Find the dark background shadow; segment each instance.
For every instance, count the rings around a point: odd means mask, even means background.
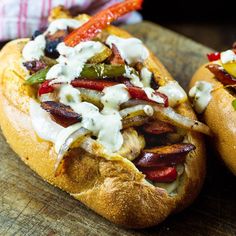
[[[164,26],[191,38],[209,47],[211,47],[217,50],[221,50],[229,48],[236,39],[236,1],[224,1],[202,0],[194,1],[180,0],[170,1],[144,0],[142,13],[145,20],[149,20]]]

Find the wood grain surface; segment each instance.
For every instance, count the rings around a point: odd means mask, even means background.
[[[236,235],[236,190],[235,177],[231,174],[226,169],[216,156],[207,141],[208,153],[208,173],[204,187],[200,195],[193,205],[181,213],[169,217],[165,222],[158,226],[152,228],[141,230],[126,230],[112,224],[96,214],[74,199],[64,192],[46,183],[38,176],[20,161],[16,154],[10,148],[1,134],[0,135],[0,235],[44,235],[48,236],[59,235],[122,235],[126,236],[137,235],[163,235],[168,236],[185,235],[198,236],[207,235],[211,236],[218,235]],[[190,40],[161,27],[148,22],[124,27],[129,31],[136,36],[142,39],[149,48],[157,55],[172,74],[185,88],[194,72],[201,64],[205,62],[205,55],[209,49]]]

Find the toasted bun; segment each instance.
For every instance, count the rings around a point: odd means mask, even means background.
[[[214,135],[214,144],[225,163],[236,176],[236,113],[232,105],[232,101],[236,98],[226,90],[220,82],[215,79],[213,74],[206,68],[206,65],[203,65],[195,74],[192,79],[190,84],[190,88],[193,87],[196,81],[204,80],[212,84],[214,90],[212,93],[212,98],[205,111],[203,114],[203,118],[205,122],[211,129]]]
[[[23,161],[46,181],[64,190],[96,212],[111,221],[128,228],[142,228],[151,226],[160,223],[171,213],[181,210],[192,202],[199,192],[203,182],[205,173],[205,158],[204,153],[203,138],[200,134],[193,132],[188,132],[186,136],[185,140],[195,145],[196,149],[188,154],[186,161],[185,166],[185,171],[181,178],[181,182],[178,188],[178,194],[171,196],[163,189],[152,186],[144,179],[144,175],[136,169],[121,161],[108,161],[103,158],[91,155],[80,149],[73,150],[67,160],[65,173],[57,177],[54,176],[54,165],[57,157],[52,143],[40,139],[34,132],[29,115],[29,101],[34,93],[33,89],[24,85],[26,75],[24,69],[21,65],[21,51],[28,39],[20,39],[8,43],[2,50],[0,54],[0,76],[1,80],[0,95],[0,122],[2,130],[8,142],[12,148],[20,157]],[[151,54],[150,58],[146,62],[146,66],[154,73],[156,78],[166,78],[171,81],[172,78],[160,62]],[[178,111],[184,115],[192,118],[196,118],[189,104],[186,103],[179,106]],[[131,36],[123,30],[113,27],[109,27],[108,32],[124,37]]]

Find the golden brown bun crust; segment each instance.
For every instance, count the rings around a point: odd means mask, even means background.
[[[196,81],[203,80],[211,83],[216,90],[212,93],[212,98],[203,115],[203,119],[213,132],[214,136],[214,142],[215,146],[225,163],[236,176],[236,112],[232,105],[232,101],[236,98],[228,92],[223,86],[220,82],[215,79],[213,74],[203,65],[195,74],[192,79],[190,84],[190,88],[193,87]]]
[[[190,153],[187,158],[185,172],[182,177],[182,182],[178,190],[178,194],[172,197],[167,194],[165,190],[149,185],[144,179],[143,174],[133,169],[122,162],[108,161],[102,158],[91,155],[80,149],[73,150],[68,159],[67,164],[66,173],[57,177],[54,176],[54,167],[56,156],[54,149],[51,143],[39,139],[33,130],[28,112],[29,108],[29,100],[33,90],[23,85],[26,74],[21,66],[21,52],[24,45],[27,40],[16,40],[7,44],[2,50],[0,57],[1,64],[0,69],[1,86],[0,93],[0,122],[2,130],[8,142],[14,151],[20,156],[23,161],[46,181],[66,191],[99,214],[113,222],[129,228],[142,228],[151,226],[160,223],[171,213],[182,209],[191,203],[195,198],[200,190],[204,179],[205,171],[205,163],[204,148],[201,134],[189,132],[186,137],[186,141],[190,142],[196,146],[196,150]],[[152,55],[151,55],[146,64],[150,70],[154,72],[157,77],[172,79],[169,74],[160,62]],[[179,106],[179,111],[189,117],[196,118],[190,106],[186,103]],[[112,27],[108,27],[111,33],[125,37],[129,37],[129,34],[122,30]]]

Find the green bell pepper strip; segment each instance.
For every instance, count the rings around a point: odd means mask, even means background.
[[[37,72],[31,76],[26,80],[25,84],[30,85],[38,84],[42,83],[46,80],[46,76],[50,68],[48,67],[46,68],[45,68]]]
[[[83,78],[94,79],[113,78],[115,78],[121,76],[125,73],[125,65],[115,65],[97,64],[85,64],[82,71],[80,75]],[[50,68],[48,67],[46,68],[41,70],[32,75],[31,77],[26,80],[26,84],[30,85],[37,84],[44,82],[46,80],[46,76]]]
[[[115,65],[97,64],[86,64],[83,68],[82,73],[81,71],[80,77],[84,78],[95,79],[111,78],[115,78],[121,76],[125,73],[125,66],[123,65]]]

